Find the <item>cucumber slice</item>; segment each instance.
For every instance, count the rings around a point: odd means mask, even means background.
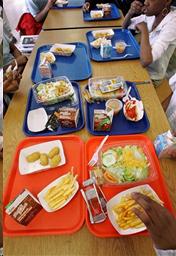
[[[107,153],[106,151],[106,154],[103,154],[102,161],[104,166],[109,167],[116,163],[116,155],[111,153],[112,152]]]

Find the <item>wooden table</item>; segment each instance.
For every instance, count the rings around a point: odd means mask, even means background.
[[[4,240],[5,255],[10,256],[54,256],[58,255],[65,256],[92,256],[96,255],[100,256],[109,255],[129,256],[133,255],[140,256],[142,252],[143,256],[155,255],[150,237],[125,237],[117,239],[112,238],[108,239],[102,239],[95,237],[87,230],[85,225],[80,231],[72,235],[54,236],[28,237],[20,237],[10,238],[6,237]],[[30,76],[37,47],[43,44],[54,43],[65,40],[65,42],[79,41],[85,41],[85,34],[86,30],[75,30],[72,34],[70,30],[57,32],[54,31],[42,32],[25,69],[19,92],[14,97],[5,118],[5,124],[4,135],[5,139],[4,152],[5,157],[4,162],[4,182],[6,181],[12,161],[16,146],[25,137],[22,131],[22,127],[28,91],[31,85]],[[146,133],[152,140],[159,134],[169,129],[169,126],[166,118],[154,89],[152,85],[148,84],[149,85],[138,85],[138,89],[144,103],[146,111],[150,121],[150,128]],[[101,63],[92,62],[93,72],[93,76],[116,75],[122,75],[127,80],[144,80],[149,79],[147,72],[141,66],[138,60],[127,61]],[[175,161],[169,160],[160,161],[173,204],[176,208],[176,197],[175,199],[176,189],[175,185],[176,183]],[[85,142],[90,136],[85,129],[75,134],[80,135]],[[82,89],[87,82],[83,80],[80,84]]]
[[[45,30],[49,30],[58,29],[56,30],[64,29],[81,28],[110,27],[121,27],[124,19],[123,15],[121,11],[121,18],[116,20],[106,21],[102,21],[86,22],[83,20],[83,16],[82,9],[70,9],[56,10],[52,10],[52,8],[49,12],[43,25],[43,29]],[[69,32],[73,34],[73,31]]]

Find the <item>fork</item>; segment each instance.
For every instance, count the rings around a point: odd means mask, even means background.
[[[88,164],[88,165],[92,167],[97,163],[98,159],[98,154],[101,149],[102,148],[104,144],[107,140],[109,136],[108,134],[106,137],[105,135],[105,137],[102,141],[93,155],[91,159]]]
[[[118,60],[119,59],[123,59],[129,56],[133,56],[133,54],[128,54],[130,53],[123,55],[124,56],[116,57],[111,57],[111,59]]]

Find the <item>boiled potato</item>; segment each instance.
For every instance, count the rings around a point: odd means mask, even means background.
[[[31,163],[37,161],[40,157],[40,153],[38,152],[34,152],[32,153],[26,157],[27,162]]]
[[[59,155],[55,155],[52,159],[51,157],[50,163],[50,167],[54,167],[58,166],[61,160],[61,156]]]
[[[55,147],[49,151],[48,156],[51,160],[55,155],[58,155],[60,151],[58,147]]]
[[[40,156],[40,163],[43,167],[44,166],[48,165],[49,161],[48,159],[48,155],[44,153],[43,152]]]

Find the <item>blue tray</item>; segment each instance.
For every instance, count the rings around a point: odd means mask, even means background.
[[[85,2],[85,0],[68,0],[68,4],[64,6],[60,7],[56,6],[56,5],[51,8],[53,9],[67,9],[71,8],[69,9],[77,8],[81,8]]]
[[[63,76],[67,76],[69,80],[79,81],[82,80],[88,79],[92,74],[92,70],[87,50],[87,46],[83,43],[78,42],[74,43],[71,43],[77,46],[74,52],[71,56],[54,56],[56,57],[56,61],[55,63],[51,65],[53,73],[53,77]],[[44,52],[49,51],[52,46],[53,45],[44,45],[40,47],[39,47],[37,51],[36,57],[34,63],[31,78],[34,83],[38,83],[42,80],[39,72],[40,54],[42,52]]]
[[[91,18],[90,13],[91,12],[83,12],[83,17],[84,21],[102,21],[115,20],[120,18],[121,16],[120,12],[116,5],[115,4],[111,4],[112,8],[111,9],[111,15],[110,15],[106,17],[95,19]],[[92,9],[94,10],[102,10],[100,9],[99,9],[95,7],[95,8]]]
[[[29,92],[27,104],[25,114],[23,125],[23,132],[28,136],[47,136],[60,135],[64,134],[71,133],[81,130],[84,126],[84,117],[82,101],[81,95],[80,91],[79,86],[76,82],[72,82],[73,87],[75,92],[75,96],[74,100],[66,100],[66,101],[51,105],[47,106],[40,104],[36,103],[35,98],[33,94],[33,90],[31,88]],[[28,112],[31,110],[36,109],[42,107],[46,110],[47,114],[49,115],[59,108],[60,107],[64,107],[62,106],[72,107],[70,106],[79,107],[79,119],[78,123],[77,128],[62,128],[59,126],[57,131],[50,131],[46,129],[46,130],[39,132],[31,132],[28,128],[27,124],[27,120]]]
[[[101,57],[100,53],[100,49],[97,49],[91,46],[90,43],[91,42],[95,40],[92,34],[92,31],[87,32],[86,35],[88,43],[90,55],[90,58],[95,61],[101,62],[112,61],[121,60],[134,59],[138,59],[140,56],[140,48],[138,43],[134,37],[129,30],[125,29],[113,29],[114,33],[114,35],[111,40],[112,44],[112,46],[115,46],[115,42],[118,40],[123,40],[127,43],[125,44],[131,45],[130,47],[126,47],[125,52],[121,54],[117,53],[115,49],[112,48],[112,50],[111,57],[106,59]],[[122,57],[126,54],[133,54],[132,56]]]
[[[150,126],[150,124],[147,116],[145,111],[143,117],[140,121],[136,122],[128,121],[125,117],[123,113],[123,109],[116,115],[113,117],[113,121],[111,129],[112,130],[108,132],[100,131],[94,131],[93,128],[93,117],[94,109],[105,109],[105,101],[101,102],[97,102],[90,104],[91,103],[86,103],[86,124],[88,131],[92,134],[97,136],[100,135],[102,136],[107,135],[122,135],[143,133],[147,131]],[[140,99],[140,96],[136,87],[134,83],[128,82],[127,83],[128,87],[131,86],[131,90],[130,95],[137,98],[138,99]]]

